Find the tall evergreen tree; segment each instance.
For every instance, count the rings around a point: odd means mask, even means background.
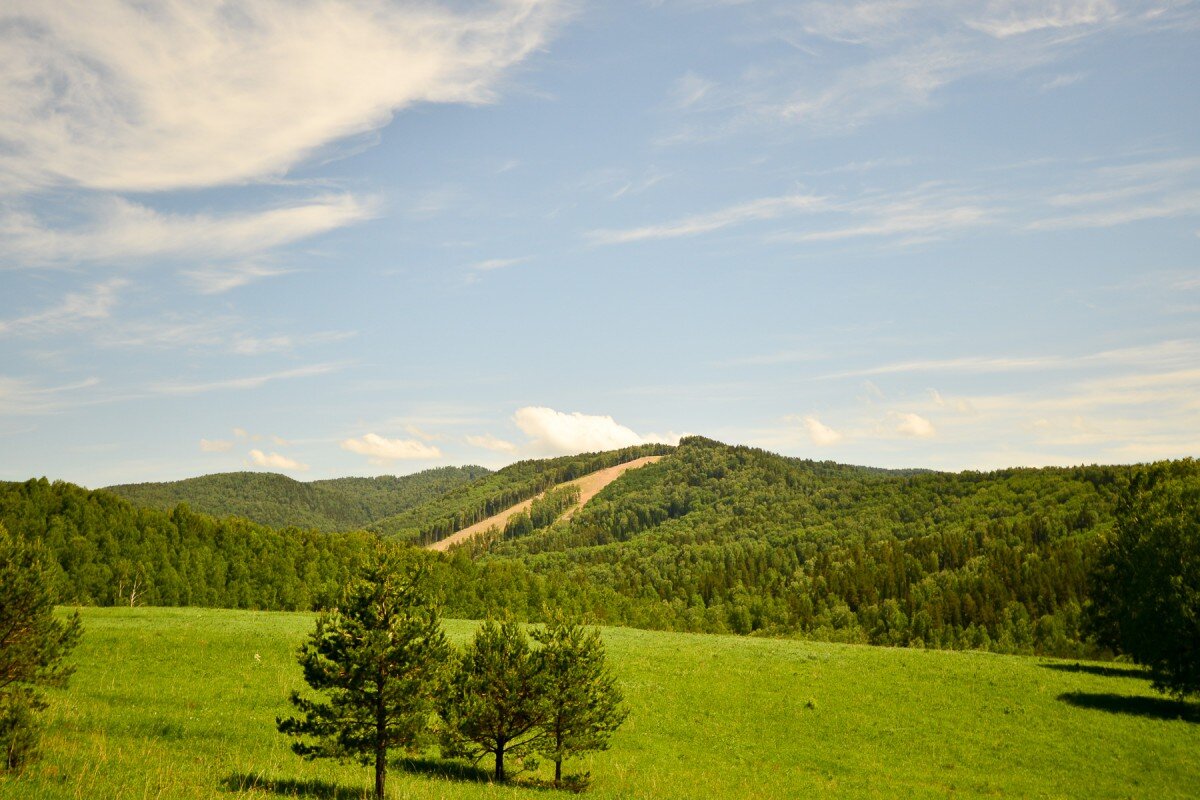
[[[375,762],[375,798],[384,798],[388,751],[395,748],[414,749],[422,744],[429,728],[433,699],[441,682],[449,651],[436,607],[426,590],[426,572],[418,566],[407,564],[380,546],[361,578],[350,584],[338,608],[319,615],[315,629],[298,654],[307,684],[324,696],[315,700],[294,692],[290,699],[302,716],[276,720],[280,732],[303,738],[293,744],[293,751],[306,758],[330,757],[357,760],[365,765]]]
[[[562,784],[562,764],[565,759],[586,752],[608,749],[610,737],[629,715],[621,692],[606,667],[604,647],[598,631],[556,614],[543,630],[533,633],[543,648],[539,651],[546,715],[544,726],[545,733],[540,752],[555,762],[555,786]]]
[[[445,750],[449,754],[463,754],[480,758],[488,753],[494,755],[494,776],[497,781],[505,780],[505,757],[519,757],[539,750],[546,712],[542,696],[540,662],[521,626],[510,619],[498,624],[489,619],[479,629],[461,657],[448,691],[443,695],[439,710],[446,724]]]
[[[39,731],[36,713],[46,706],[41,687],[65,684],[73,669],[63,662],[78,640],[81,628],[77,612],[64,622],[53,615],[52,574],[47,553],[42,546],[14,537],[0,523],[0,747],[4,770],[17,770],[36,753]]]

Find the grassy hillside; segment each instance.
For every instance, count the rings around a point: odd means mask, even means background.
[[[106,489],[140,506],[169,510],[180,503],[186,503],[194,510],[218,517],[239,516],[273,527],[294,526],[329,531],[362,529],[373,522],[399,513],[489,474],[490,470],[477,466],[436,468],[405,476],[383,476],[372,478],[346,478],[301,482],[280,474],[256,472],[223,473],[170,482],[116,485]]]
[[[592,771],[591,798],[757,798],[832,797],[1192,798],[1200,794],[1200,708],[1164,702],[1126,668],[1008,656],[608,629],[604,633],[610,659],[634,712],[607,751],[568,766]],[[281,796],[344,799],[363,797],[372,779],[367,768],[304,762],[290,753],[286,739],[273,731],[274,716],[287,712],[286,695],[302,681],[293,653],[313,621],[305,614],[149,609],[84,609],[85,636],[74,658],[80,667],[69,690],[53,692],[45,757],[22,778],[0,778],[0,798],[268,798]],[[395,764],[389,796],[411,798],[537,798],[555,794],[477,782],[473,769],[428,760]],[[462,643],[475,623],[449,622],[451,638]]]

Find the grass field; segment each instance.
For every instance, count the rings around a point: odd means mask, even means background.
[[[989,797],[1188,798],[1200,797],[1200,708],[1163,701],[1125,667],[1054,662],[1044,659],[608,629],[604,640],[633,712],[609,751],[567,766],[593,772],[593,798]],[[363,797],[373,777],[365,767],[301,761],[274,730],[274,716],[287,712],[286,696],[302,682],[293,651],[312,625],[312,615],[180,609],[84,609],[85,636],[75,656],[79,668],[68,691],[53,693],[43,758],[19,778],[0,778],[0,798],[329,798],[339,800]],[[567,797],[547,790],[490,785],[465,766],[456,770],[431,759],[397,764],[389,774],[389,795],[396,798]],[[447,630],[457,642],[468,637],[475,623],[450,620]]]

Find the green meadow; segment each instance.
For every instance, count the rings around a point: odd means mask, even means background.
[[[1200,796],[1200,709],[1162,699],[1130,668],[970,652],[926,651],[612,628],[603,631],[610,658],[633,712],[608,751],[568,764],[568,771],[590,770],[592,798],[994,797],[1189,798]],[[52,692],[43,756],[20,777],[0,778],[0,798],[357,798],[366,796],[373,776],[363,767],[300,760],[274,728],[274,718],[288,711],[287,694],[303,684],[293,653],[312,625],[313,615],[192,609],[83,609],[85,635],[73,658],[79,668],[68,690]],[[397,798],[568,797],[545,789],[487,784],[484,771],[429,757],[396,762],[389,774],[389,795]],[[447,621],[452,640],[465,641],[476,623]]]

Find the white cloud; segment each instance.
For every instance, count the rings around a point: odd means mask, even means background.
[[[621,230],[594,230],[588,234],[591,241],[597,244],[618,244],[646,240],[676,238],[706,233],[728,227],[760,220],[769,220],[791,213],[820,211],[826,207],[826,199],[812,195],[795,194],[784,196],[762,198],[732,206],[714,212],[686,217],[673,222]]]
[[[63,265],[119,261],[175,258],[228,260],[245,258],[325,232],[373,217],[377,212],[378,202],[349,195],[329,195],[264,211],[222,215],[161,213],[147,206],[112,196],[91,202],[87,222],[70,228],[51,227],[29,213],[15,212],[0,219],[0,238],[8,266]],[[208,291],[223,291],[263,275],[279,274],[280,270],[263,265],[247,264],[239,268],[227,267],[199,271],[191,274]]]
[[[272,452],[268,454],[258,449],[253,449],[248,453],[252,463],[257,466],[293,471],[307,471],[309,466],[288,457]]]
[[[397,460],[423,460],[440,458],[442,454],[439,448],[416,440],[389,439],[373,433],[369,433],[357,439],[346,439],[341,442],[342,449],[370,457],[373,464],[384,464]]]
[[[491,434],[484,434],[482,435],[469,435],[465,436],[465,441],[472,446],[497,452],[510,453],[516,453],[518,449],[517,445],[511,442],[498,438]]]
[[[471,265],[470,269],[477,271],[489,271],[496,270],[520,264],[529,260],[523,257],[521,258],[497,258],[480,261]]]
[[[821,422],[814,416],[804,416],[803,421],[810,437],[814,445],[821,446],[829,446],[837,443],[843,439],[843,434],[826,425]]]
[[[113,279],[93,285],[86,291],[68,293],[59,304],[45,310],[10,320],[0,322],[0,333],[15,335],[31,336],[52,334],[75,329],[87,323],[108,318],[117,301],[118,290],[126,286],[128,282],[122,279]]]
[[[233,441],[223,440],[210,440],[201,438],[199,444],[201,452],[213,453],[230,451],[234,446]]]
[[[473,4],[461,12],[433,4],[395,4],[369,1],[291,2],[287,0],[250,0],[230,5],[191,0],[148,6],[123,0],[61,0],[51,3],[21,3],[9,8],[0,41],[0,61],[5,77],[0,90],[0,183],[16,186],[68,185],[115,191],[147,191],[239,183],[279,175],[329,143],[384,128],[397,110],[421,102],[488,102],[505,72],[542,45],[562,14],[562,4],[548,0],[504,0]]]
[[[915,413],[907,412],[892,412],[889,416],[894,426],[895,431],[904,435],[919,438],[927,438],[936,435],[936,430],[929,420]]]
[[[516,425],[531,438],[530,447],[534,452],[547,455],[566,455],[584,452],[609,450],[653,442],[673,443],[678,441],[679,435],[638,434],[629,428],[616,422],[611,416],[589,415],[578,412],[566,413],[545,407],[523,407],[516,411],[513,418]]]

